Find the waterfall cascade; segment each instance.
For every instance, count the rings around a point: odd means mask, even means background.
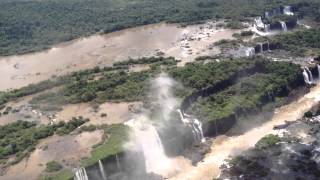
[[[284,31],[284,32],[288,31],[286,23],[283,21],[279,21],[282,27],[282,31]]]
[[[141,119],[137,120],[133,119],[124,123],[133,129],[136,143],[141,149],[144,155],[147,173],[153,172],[154,173],[161,174],[166,171],[171,169],[170,168],[170,160],[165,154],[165,152],[159,135],[155,127],[149,122],[141,117]]]
[[[107,177],[102,163],[101,160],[98,161],[99,165],[99,169],[101,174],[102,180],[107,180]]]
[[[269,53],[271,51],[270,48],[270,44],[268,40],[267,45],[267,46]]]
[[[320,65],[318,64],[317,63],[318,76],[320,79]]]
[[[266,18],[270,17],[270,13],[269,12],[265,12],[264,14],[265,18]]]
[[[308,67],[305,67],[306,70],[308,74],[310,82],[313,82],[313,76],[311,72]]]
[[[88,180],[88,175],[87,177],[86,169],[84,168],[78,168],[77,170],[76,168],[74,180]]]
[[[313,80],[313,77],[311,72],[308,67],[304,67],[303,75],[305,83],[310,84],[312,84]]]
[[[309,79],[308,73],[307,73],[306,69],[304,69],[303,74],[304,80],[306,84],[311,84],[310,80]]]
[[[252,47],[250,47],[245,50],[245,55],[248,57],[254,56],[255,54],[255,49]]]
[[[116,153],[116,157],[117,167],[119,169],[121,169],[121,167],[118,155]]]
[[[284,15],[288,15],[291,16],[295,14],[293,13],[292,10],[291,6],[284,6],[283,13]]]
[[[260,52],[263,53],[264,52],[263,47],[263,43],[259,43],[260,48]]]
[[[202,123],[198,119],[194,119],[189,116],[190,115],[183,114],[181,110],[180,109],[176,110],[179,112],[181,120],[184,124],[190,126],[192,129],[193,135],[196,142],[205,142],[205,140],[202,127]]]
[[[262,20],[262,17],[259,17],[255,19],[255,23],[258,28],[265,28],[265,25]]]
[[[265,24],[265,32],[269,32],[271,27],[271,25],[269,24]]]

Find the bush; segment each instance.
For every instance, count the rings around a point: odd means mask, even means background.
[[[282,34],[275,36],[271,42],[272,44],[276,44],[280,49],[286,50],[298,56],[303,56],[308,55],[307,52],[311,50],[311,51],[315,51],[319,52],[320,50],[320,30],[318,29],[308,29],[306,30],[302,30],[294,32],[283,34]]]
[[[107,114],[105,113],[103,113],[99,116],[103,117],[107,117]]]
[[[64,167],[57,162],[55,161],[51,161],[47,163],[46,162],[46,167],[45,171],[48,172],[55,172],[60,170]]]
[[[64,125],[56,129],[58,130],[56,131],[58,135],[63,135],[71,133],[73,131],[80,126],[89,121],[89,119],[84,119],[84,118],[80,116],[81,117],[74,117],[69,121],[68,122],[63,124]]]
[[[313,113],[310,111],[309,111],[305,113],[304,116],[304,117],[308,118],[312,118],[313,117]]]
[[[90,125],[88,126],[81,126],[80,130],[82,131],[80,132],[91,132],[96,130],[98,128],[94,125]]]
[[[281,141],[280,137],[277,135],[270,134],[266,136],[261,139],[256,143],[255,147],[259,149],[264,149],[268,147],[276,145],[277,143]]]
[[[242,36],[252,36],[254,33],[251,31],[243,31],[239,34]]]

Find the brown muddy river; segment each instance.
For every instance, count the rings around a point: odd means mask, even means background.
[[[54,75],[63,75],[70,72],[94,67],[95,66],[105,66],[110,65],[116,61],[125,60],[130,57],[135,58],[149,56],[153,56],[160,51],[165,53],[165,56],[173,56],[178,59],[182,60],[182,64],[191,60],[200,55],[206,55],[215,54],[220,51],[215,48],[208,49],[209,45],[222,39],[230,39],[236,31],[223,29],[217,30],[212,22],[201,25],[197,25],[180,28],[174,24],[159,23],[159,24],[148,25],[124,30],[104,35],[95,35],[85,38],[80,39],[57,45],[49,50],[33,53],[21,55],[4,57],[0,57],[0,83],[1,81],[0,91],[6,90],[12,88],[19,88],[27,85],[31,83],[36,83],[43,80],[49,79]]]

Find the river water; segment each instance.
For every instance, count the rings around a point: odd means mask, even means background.
[[[228,137],[223,135],[216,138],[213,143],[211,148],[211,152],[207,154],[203,161],[199,163],[196,167],[192,166],[181,171],[177,176],[170,178],[172,180],[211,180],[216,177],[220,174],[219,168],[230,155],[236,155],[254,146],[257,141],[266,135],[273,133],[277,133],[277,131],[273,130],[273,126],[285,123],[285,121],[293,121],[298,119],[302,117],[306,111],[310,110],[314,106],[320,101],[320,86],[319,84],[311,89],[310,92],[306,94],[302,97],[295,101],[289,104],[282,107],[276,109],[274,114],[272,118],[268,121],[260,126],[250,130],[243,134],[239,136],[234,136]]]
[[[36,83],[43,80],[49,79],[55,75],[63,75],[71,72],[98,66],[107,66],[117,61],[125,60],[130,57],[134,58],[150,56],[154,56],[158,52],[164,52],[166,56],[173,56],[183,61],[182,63],[190,61],[197,56],[214,54],[220,52],[216,49],[209,49],[208,46],[213,43],[222,39],[233,39],[232,34],[237,31],[222,29],[218,30],[213,26],[208,24],[202,25],[195,25],[182,28],[175,24],[158,23],[160,24],[155,24],[132,28],[103,35],[95,35],[61,44],[57,45],[49,50],[33,53],[21,55],[4,57],[0,57],[0,83],[1,81],[0,91],[12,88],[19,88],[27,85],[31,83]],[[196,40],[190,41],[184,40],[187,37],[192,37]]]

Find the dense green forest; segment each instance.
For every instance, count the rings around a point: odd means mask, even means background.
[[[42,82],[19,89],[7,92],[0,92],[0,104],[3,109],[6,102],[28,95],[58,86],[63,87],[58,93],[46,93],[38,96],[32,99],[31,104],[35,107],[42,107],[43,110],[47,109],[59,109],[59,106],[68,103],[76,103],[94,101],[100,103],[108,101],[131,101],[144,100],[147,96],[149,91],[150,79],[154,78],[160,71],[160,66],[168,61],[172,62],[176,62],[173,58],[160,60],[152,58],[147,59],[131,60],[121,63],[119,67],[102,69],[97,67],[92,69],[76,72],[66,76],[59,77],[54,80]],[[242,59],[223,61],[218,63],[214,62],[203,64],[202,62],[190,63],[183,67],[177,67],[169,63],[168,69],[163,69],[171,76],[178,81],[182,83],[185,88],[177,94],[179,97],[183,98],[189,94],[218,84],[229,79],[234,76],[243,71],[254,69],[255,72],[266,71],[266,67],[271,63],[267,61],[261,61],[269,63],[264,64],[258,59],[246,59]],[[156,63],[155,68],[138,72],[128,72],[124,70],[131,64],[141,63],[142,61],[146,63]],[[292,65],[277,63],[283,69],[286,76],[281,76],[273,72],[278,75],[277,79],[284,80],[295,76],[291,73],[301,72],[296,67],[292,70]],[[51,102],[49,108],[45,103],[46,101]],[[273,68],[274,72],[280,69]]]
[[[300,66],[282,62],[277,63],[273,62],[263,61],[257,63],[261,63],[263,68],[254,75],[242,78],[235,84],[222,91],[205,98],[200,98],[197,102],[193,104],[190,111],[198,117],[207,121],[211,121],[222,120],[234,115],[246,114],[252,112],[257,112],[264,105],[269,102],[273,102],[276,97],[286,96],[292,86],[294,87],[296,82],[301,74]]]
[[[216,84],[243,70],[246,69],[252,68],[255,64],[254,60],[242,59],[230,61],[223,61],[219,63],[209,63],[205,64],[199,63],[191,63],[186,65],[185,67],[172,69],[169,72],[172,77],[182,83],[186,87],[191,88],[194,90],[200,90]]]
[[[23,53],[40,50],[49,47],[54,44],[70,40],[75,38],[89,35],[100,32],[109,32],[145,24],[156,23],[161,21],[174,22],[195,22],[203,20],[225,18],[227,19],[240,20],[246,17],[261,15],[265,11],[281,5],[294,4],[302,2],[300,10],[304,15],[308,15],[319,20],[320,15],[318,9],[320,3],[315,0],[304,1],[300,0],[236,0],[160,0],[138,0],[134,1],[124,0],[71,0],[67,1],[53,0],[44,0],[40,1],[32,0],[4,0],[0,2],[0,55],[9,55],[19,53]]]
[[[310,55],[318,55],[320,52],[320,29],[307,29],[309,30],[304,30],[278,35],[273,38],[272,43],[277,44],[278,48],[286,50],[294,54],[299,56]]]

